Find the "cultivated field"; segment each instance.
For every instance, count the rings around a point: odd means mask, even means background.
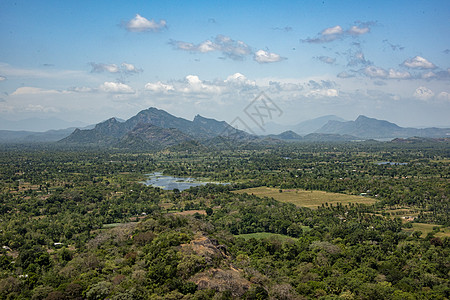
[[[294,189],[282,190],[281,193],[279,189],[266,187],[255,187],[257,188],[252,188],[235,191],[237,193],[246,193],[255,195],[259,197],[271,197],[280,202],[292,203],[298,206],[303,207],[316,208],[322,205],[328,203],[328,205],[340,203],[344,205],[352,203],[357,203],[370,205],[376,202],[376,200],[372,198],[360,196],[340,194],[321,191],[308,191],[300,189]]]
[[[421,237],[426,237],[428,233],[432,232],[434,227],[439,227],[439,232],[437,232],[434,236],[442,238],[446,237],[450,237],[450,228],[446,227],[443,227],[439,225],[432,224],[416,223],[412,223],[413,228],[408,229],[404,229],[404,231],[411,231],[409,232],[416,231],[421,231],[422,233]]]

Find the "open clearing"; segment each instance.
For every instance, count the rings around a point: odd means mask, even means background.
[[[421,238],[422,237],[426,237],[428,233],[432,232],[434,227],[439,227],[440,231],[435,234],[436,237],[444,238],[445,237],[450,237],[450,228],[448,227],[443,227],[439,225],[434,224],[416,223],[412,223],[413,228],[405,229],[403,230],[409,232],[415,231],[419,231],[422,232]]]
[[[340,203],[344,205],[352,203],[357,203],[369,205],[373,204],[377,201],[372,198],[362,196],[350,195],[320,191],[308,191],[300,189],[288,189],[284,190],[280,193],[280,189],[265,187],[258,187],[254,188],[251,188],[234,191],[237,193],[246,193],[255,195],[259,197],[266,197],[273,198],[278,201],[288,203],[292,203],[300,207],[316,208],[326,203],[336,205]]]

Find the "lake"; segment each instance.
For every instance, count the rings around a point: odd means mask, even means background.
[[[148,178],[144,183],[144,184],[153,186],[161,188],[165,190],[170,190],[177,189],[181,191],[193,187],[202,185],[206,185],[208,183],[214,183],[212,182],[205,182],[199,181],[193,178],[177,177],[170,176],[168,175],[164,175],[160,172],[153,172],[155,173],[147,174]]]

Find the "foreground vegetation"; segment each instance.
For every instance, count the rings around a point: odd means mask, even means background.
[[[2,148],[0,152],[0,247],[0,299],[267,299],[446,299],[450,297],[450,241],[449,234],[450,156],[448,144],[398,145],[387,143],[315,144],[262,146],[213,151],[172,149],[151,153],[130,153],[117,150],[62,149],[46,146]],[[166,191],[141,184],[145,174],[153,171],[231,183],[227,185],[209,184],[183,191]]]

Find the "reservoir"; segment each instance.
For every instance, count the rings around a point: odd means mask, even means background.
[[[156,172],[149,174],[147,174],[148,178],[143,184],[149,185],[160,188],[166,190],[172,190],[177,189],[182,191],[191,187],[199,186],[201,185],[205,185],[213,182],[204,182],[196,180],[193,178],[174,177],[168,175],[164,175],[160,172]]]

